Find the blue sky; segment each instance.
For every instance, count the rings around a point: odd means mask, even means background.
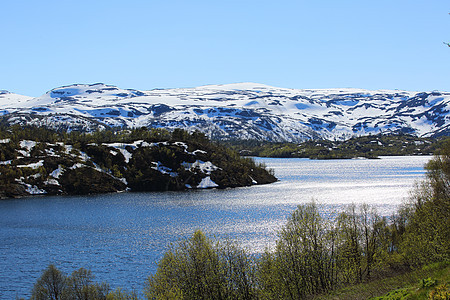
[[[0,89],[31,96],[39,96],[53,88],[74,83],[92,83],[101,82],[127,88],[146,90],[155,88],[184,87],[241,82],[255,82],[286,88],[319,88],[350,87],[372,89],[437,90],[450,91],[450,48],[442,43],[450,40],[450,0],[394,0],[364,1],[358,0],[260,1],[213,1],[130,0],[124,1],[21,0],[17,1],[2,1],[0,24]]]

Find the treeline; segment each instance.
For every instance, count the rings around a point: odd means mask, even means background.
[[[113,142],[124,143],[129,143],[138,140],[144,140],[150,142],[173,141],[193,141],[202,144],[210,144],[209,139],[203,133],[196,131],[190,133],[182,129],[176,129],[173,131],[169,131],[163,128],[150,128],[144,127],[124,130],[120,129],[108,129],[91,132],[73,131],[57,131],[44,127],[15,125],[9,126],[4,125],[0,127],[0,139],[10,139],[14,141],[29,140],[52,143],[61,142],[68,144],[115,143]]]
[[[191,238],[181,241],[170,248],[158,264],[157,272],[146,280],[144,292],[146,299],[304,299],[342,287],[388,276],[430,263],[441,262],[448,268],[450,256],[450,141],[427,165],[427,177],[412,194],[410,202],[406,203],[390,218],[380,216],[373,207],[349,205],[343,211],[325,216],[320,214],[320,205],[313,203],[298,206],[280,231],[274,249],[268,249],[260,256],[253,255],[246,249],[231,241],[215,241],[208,238],[200,231],[196,231]],[[48,268],[34,286],[32,299],[64,299],[55,297],[54,291],[42,283],[45,278],[50,278]],[[135,299],[136,295],[131,293],[125,294],[121,298],[113,292],[97,298],[66,298],[71,299]],[[442,284],[435,288],[449,297],[448,287]],[[63,293],[66,285],[57,292]]]
[[[328,159],[345,159],[359,157],[372,158],[376,158],[380,156],[407,155],[431,155],[439,146],[441,141],[427,138],[421,138],[409,135],[377,135],[373,136],[368,136],[356,137],[343,141],[317,140],[310,140],[298,144],[294,143],[275,143],[251,140],[246,140],[222,141],[223,144],[237,151],[242,155],[264,157],[295,158]]]

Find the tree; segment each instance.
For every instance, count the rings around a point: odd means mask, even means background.
[[[67,299],[81,300],[98,299],[105,299],[109,291],[109,286],[106,284],[99,284],[94,282],[94,276],[91,271],[83,268],[80,268],[72,273],[70,277],[68,277],[66,281],[67,283],[66,287],[64,291],[64,298]]]
[[[81,268],[75,271],[69,276],[67,276],[60,271],[53,265],[49,265],[44,271],[33,287],[31,299],[34,300],[100,300],[113,299],[137,299],[130,297],[134,294],[129,295],[121,293],[110,293],[109,285],[104,283],[100,284],[93,281],[94,277],[91,271],[83,268]],[[131,296],[128,298],[121,298],[121,296]]]
[[[260,263],[259,275],[263,296],[269,299],[298,299],[303,298],[307,295],[324,291],[330,288],[332,283],[332,263],[331,255],[333,247],[329,238],[330,229],[327,222],[320,216],[318,206],[314,203],[301,205],[293,212],[286,225],[281,229],[274,254],[267,251],[261,258]]]
[[[163,259],[159,262],[157,271],[154,275],[149,277],[146,283],[145,294],[148,299],[252,299],[255,293],[255,283],[250,259],[246,251],[230,242],[223,244],[213,242],[200,231],[196,231],[191,238],[180,242],[165,253]]]
[[[38,279],[33,288],[32,293],[31,300],[57,300],[62,299],[63,293],[67,285],[67,281],[66,276],[53,265],[51,264],[44,271],[40,278]]]
[[[337,267],[341,276],[341,280],[345,283],[358,283],[362,281],[362,261],[361,228],[358,215],[356,211],[356,206],[353,204],[346,208],[346,210],[340,213],[337,219],[338,233],[338,248]]]
[[[404,254],[409,264],[418,265],[429,262],[446,260],[450,259],[450,139],[443,143],[441,151],[426,165],[427,174],[425,179],[416,189],[412,194],[411,201],[407,206],[408,218],[405,228],[405,235],[401,250]]]
[[[360,221],[362,229],[362,244],[364,273],[367,279],[371,279],[372,272],[375,266],[381,264],[381,258],[386,252],[388,245],[388,228],[386,218],[381,218],[376,211],[376,209],[366,204],[360,205]]]

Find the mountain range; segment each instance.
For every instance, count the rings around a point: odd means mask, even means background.
[[[3,123],[44,126],[55,129],[91,131],[98,129],[112,128],[161,127],[169,129],[180,128],[190,131],[199,130],[214,139],[252,139],[272,141],[287,141],[296,142],[313,139],[344,140],[351,137],[375,134],[392,134],[405,133],[423,137],[436,137],[450,134],[450,93],[434,91],[430,92],[416,92],[396,90],[380,90],[374,91],[350,88],[332,89],[296,89],[280,88],[254,83],[243,83],[219,85],[212,85],[190,88],[156,89],[145,91],[126,89],[100,83],[94,84],[76,84],[53,89],[39,97],[29,97],[0,90],[0,114]]]

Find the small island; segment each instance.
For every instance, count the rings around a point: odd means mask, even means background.
[[[0,128],[0,198],[20,197],[34,195],[78,195],[129,191],[133,192],[152,191],[178,191],[190,189],[240,187],[271,183],[277,180],[272,171],[267,169],[264,164],[257,164],[250,158],[242,158],[238,153],[213,143],[200,132],[189,133],[178,128],[171,132],[164,129],[152,129],[142,128],[130,130],[111,131],[107,130],[90,133],[70,132],[58,132],[40,127],[27,127],[13,126]]]

